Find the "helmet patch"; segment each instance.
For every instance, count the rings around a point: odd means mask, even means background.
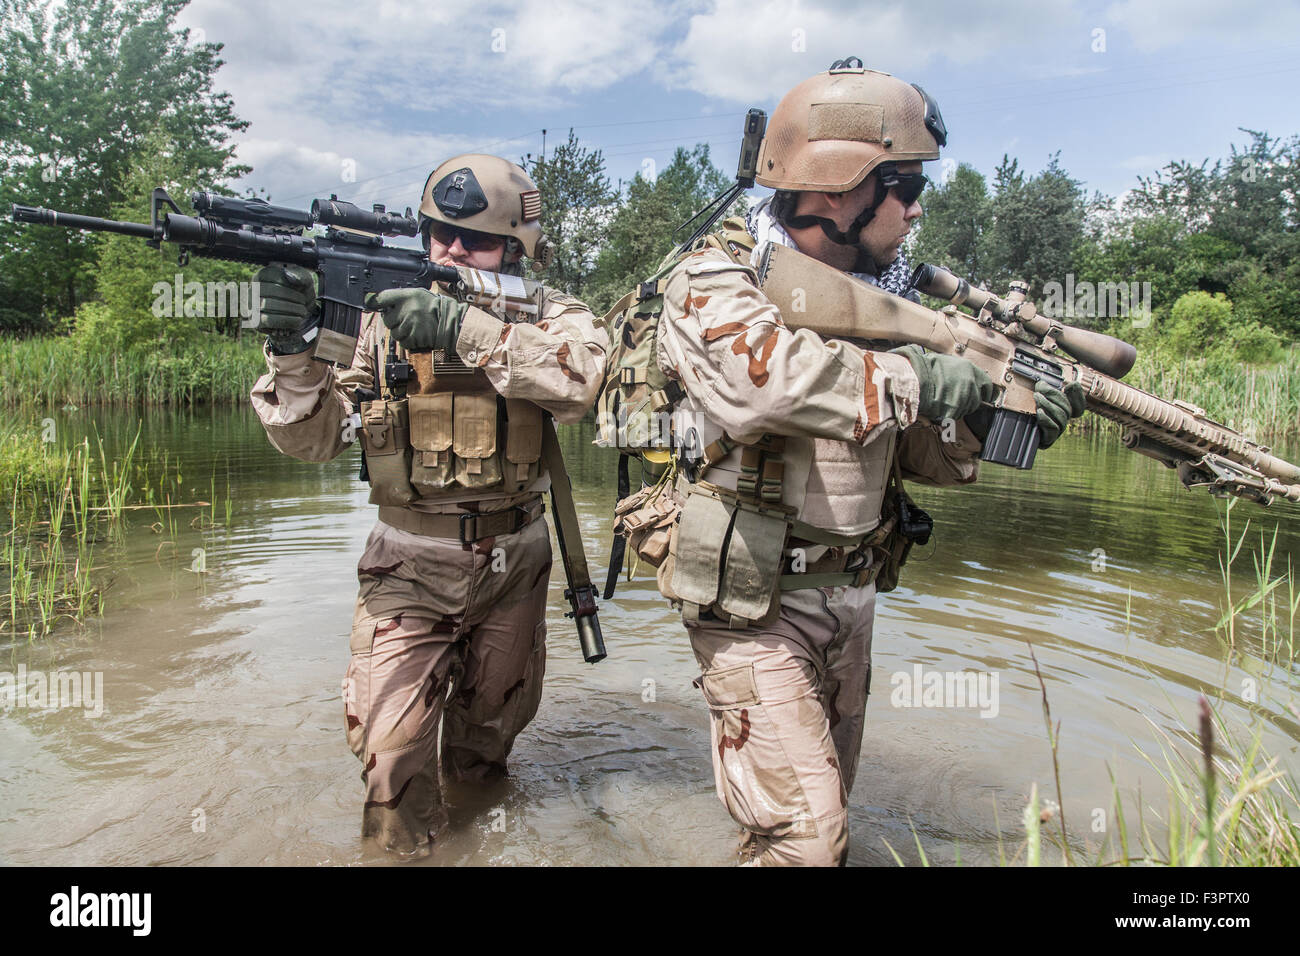
[[[448,217],[454,219],[472,216],[488,208],[488,201],[472,170],[468,166],[447,174],[433,189],[433,199],[439,210]]]
[[[542,204],[539,190],[529,190],[521,193],[521,217],[523,222],[530,222],[536,220],[540,217]]]

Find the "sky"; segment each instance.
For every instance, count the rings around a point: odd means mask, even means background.
[[[677,147],[706,142],[718,167],[734,171],[745,111],[753,106],[771,112],[785,91],[847,55],[924,87],[939,104],[949,132],[948,147],[926,170],[936,179],[965,162],[989,176],[1005,153],[1036,172],[1059,150],[1061,166],[1091,191],[1119,196],[1169,161],[1217,159],[1250,139],[1239,127],[1288,137],[1300,131],[1300,0],[1055,0],[909,0],[905,3],[870,0],[629,0],[602,3],[589,0],[375,0],[193,0],[177,19],[193,40],[224,43],[217,87],[232,93],[237,113],[251,125],[236,138],[238,159],[254,168],[237,186],[264,189],[274,202],[300,206],[327,195],[393,207],[417,206],[423,181],[436,164],[460,152],[490,152],[516,161],[558,141],[572,128],[583,144],[603,151],[612,181],[661,170]]]

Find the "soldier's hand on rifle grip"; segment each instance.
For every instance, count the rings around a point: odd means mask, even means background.
[[[365,302],[366,308],[380,313],[382,320],[391,331],[394,340],[409,351],[445,350],[454,351],[467,306],[448,296],[417,288],[409,289],[390,289],[369,295]]]
[[[913,366],[920,383],[919,414],[932,421],[955,420],[963,419],[980,408],[982,404],[991,402],[997,397],[997,387],[984,371],[965,359],[925,351],[920,345],[910,344],[891,351],[905,356]]]
[[[1038,381],[1034,387],[1037,409],[1036,416],[1041,435],[1039,448],[1048,448],[1064,433],[1070,419],[1082,415],[1086,407],[1085,395],[1081,385],[1077,381],[1066,384],[1063,390],[1058,390],[1046,382]]]
[[[257,284],[259,300],[259,319],[258,330],[267,334],[269,348],[273,354],[286,355],[301,353],[307,349],[311,343],[303,336],[314,324],[316,297],[314,276],[310,270],[298,265],[285,265],[276,263],[264,267],[258,271],[254,279]]]

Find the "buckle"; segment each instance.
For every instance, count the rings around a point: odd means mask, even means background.
[[[472,546],[478,540],[477,536],[467,536],[466,529],[467,520],[478,519],[479,513],[467,512],[459,515],[459,537],[462,545]],[[477,531],[477,526],[474,530]]]
[[[860,548],[847,555],[843,571],[849,573],[857,573],[865,569],[870,562],[871,558],[870,548]]]

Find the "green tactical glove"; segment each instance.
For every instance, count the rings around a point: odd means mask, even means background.
[[[1041,435],[1039,448],[1049,448],[1064,432],[1070,418],[1078,417],[1083,414],[1086,405],[1084,391],[1077,381],[1068,383],[1061,391],[1042,381],[1037,381],[1034,388],[1037,408],[1036,416]]]
[[[269,350],[274,354],[285,355],[301,353],[309,347],[309,342],[303,335],[313,326],[316,299],[313,273],[302,266],[273,264],[262,268],[255,277],[259,292],[259,319],[258,330],[267,334]]]
[[[983,403],[990,402],[996,398],[997,388],[985,372],[965,359],[925,351],[920,345],[911,344],[891,350],[906,357],[912,365],[920,382],[919,415],[936,422],[963,419],[980,408]]]
[[[443,350],[454,352],[461,325],[467,306],[450,297],[419,288],[406,289],[391,289],[369,295],[365,303],[367,309],[380,312],[395,341],[410,351]]]

